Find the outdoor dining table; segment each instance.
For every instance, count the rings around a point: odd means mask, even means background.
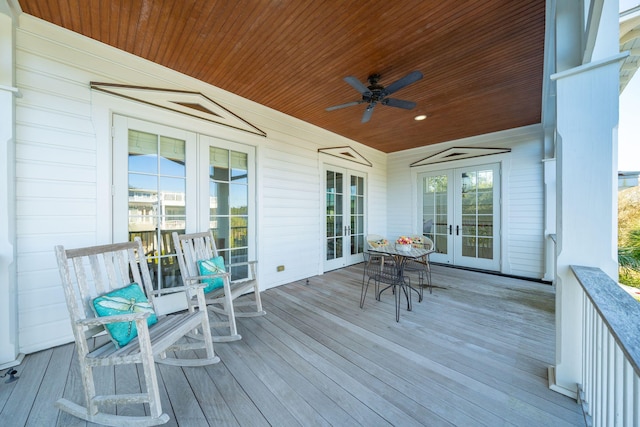
[[[381,293],[390,287],[399,286],[405,294],[407,301],[407,310],[412,311],[411,296],[411,289],[419,295],[419,291],[411,286],[409,278],[405,276],[404,271],[407,260],[416,260],[432,253],[436,251],[432,249],[426,249],[410,245],[409,249],[394,244],[382,245],[384,246],[370,247],[368,252],[381,254],[390,257],[394,262],[391,273],[385,272],[381,272],[381,280],[389,285],[378,292],[375,299],[380,300]],[[398,290],[398,295],[396,295],[396,305],[399,306],[399,300],[400,296]],[[396,321],[399,321],[399,312],[397,306]]]

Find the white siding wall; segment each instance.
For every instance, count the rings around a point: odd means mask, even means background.
[[[506,265],[502,266],[505,273],[541,279],[544,275],[544,244],[545,240],[544,231],[544,191],[542,153],[542,135],[539,140],[526,140],[514,142],[510,158],[510,169],[507,173],[508,191],[503,194],[503,203],[507,203],[507,216],[502,220],[506,227],[507,247],[502,249],[506,252]]]
[[[384,233],[386,229],[386,155],[382,153],[167,69],[22,14],[17,34],[16,59],[17,85],[23,94],[17,105],[16,177],[17,185],[17,253],[20,352],[28,353],[70,341],[71,337],[66,309],[52,247],[57,244],[73,247],[105,243],[111,241],[111,162],[110,117],[113,112],[256,146],[257,178],[258,245],[259,275],[263,289],[322,273],[322,167],[323,161],[367,173],[369,202],[369,229]],[[108,95],[92,92],[88,85],[92,81],[200,91],[265,131],[269,137],[264,138]],[[367,167],[318,153],[317,149],[349,145],[375,165]],[[276,265],[285,265],[285,271],[276,273]]]
[[[518,129],[449,142],[433,147],[426,147],[390,154],[388,160],[388,237],[393,239],[402,234],[419,232],[417,213],[417,190],[416,173],[497,162],[502,163],[502,201],[503,205],[502,230],[502,259],[501,272],[531,278],[542,278],[544,274],[544,216],[542,148],[543,138],[541,126],[532,126],[526,128]],[[511,153],[443,163],[411,169],[410,164],[453,147],[504,148],[511,148]]]

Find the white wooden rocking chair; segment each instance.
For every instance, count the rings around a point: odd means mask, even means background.
[[[213,335],[213,342],[227,342],[241,339],[241,335],[237,331],[235,317],[254,317],[266,314],[262,307],[260,291],[255,269],[256,261],[245,263],[227,265],[226,272],[212,275],[201,275],[197,261],[208,260],[219,256],[211,230],[210,231],[180,235],[176,232],[172,233],[175,248],[183,281],[186,284],[200,283],[217,277],[223,280],[224,285],[205,294],[207,306],[211,311],[227,316],[227,321],[215,321],[210,319],[211,328],[225,327],[229,329],[229,335]],[[246,279],[232,280],[229,269],[239,265],[247,265],[249,275]],[[253,300],[234,302],[238,297],[248,293],[253,293]],[[255,310],[249,311],[236,311],[234,306],[250,306]]]
[[[183,338],[192,331],[209,329],[203,290],[194,285],[190,290],[195,295],[202,310],[184,311],[179,314],[153,313],[159,295],[171,293],[178,298],[182,293],[186,303],[187,296],[186,287],[172,288],[154,291],[140,239],[136,238],[134,242],[121,243],[67,250],[62,246],[56,246],[55,250],[75,340],[86,407],[63,398],[55,402],[58,408],[75,416],[91,422],[114,426],[160,425],[169,421],[169,416],[162,412],[158,384],[154,362],[183,366],[202,366],[220,362],[213,349],[212,340],[205,335],[204,339],[190,342]],[[92,368],[120,364],[142,364],[145,389],[142,393],[106,395],[97,395]],[[102,405],[113,404],[145,404],[149,405],[147,416],[124,416],[99,411]],[[126,328],[127,323],[129,337],[137,335],[127,343],[117,344],[97,335],[105,335],[107,325]],[[204,348],[207,358],[189,358],[167,357],[166,352],[177,352]],[[106,301],[103,305],[128,313],[98,317],[98,304]],[[148,327],[148,319],[155,316],[158,322]],[[137,299],[121,292],[134,292]],[[111,338],[117,340],[112,329]],[[137,332],[131,332],[133,323]]]

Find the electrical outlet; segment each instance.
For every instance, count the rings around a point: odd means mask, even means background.
[[[280,265],[278,266],[277,267],[277,272],[281,272],[285,270],[285,266],[284,265]]]

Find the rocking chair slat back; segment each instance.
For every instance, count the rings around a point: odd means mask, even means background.
[[[97,317],[92,307],[93,299],[136,282],[148,299],[149,305],[153,308],[156,292],[153,286],[141,240],[137,237],[134,242],[129,242],[67,250],[57,245],[55,250],[77,350],[86,406],[82,406],[67,399],[60,399],[55,403],[58,408],[85,420],[106,425],[153,425],[165,423],[170,418],[162,412],[154,362],[186,366],[201,366],[215,363],[220,360],[215,356],[210,335],[201,333],[210,329],[202,287],[178,287],[169,289],[187,300],[187,292],[197,297],[191,311],[165,316],[158,316],[158,322],[149,327],[147,323],[150,312],[137,312],[133,307],[115,316]],[[93,368],[124,363],[142,364],[145,389],[143,393],[122,395],[98,394],[93,377]],[[137,336],[119,348],[110,341],[96,336],[106,333],[105,325],[113,322],[128,322],[136,327]],[[99,410],[107,403],[114,404],[148,403],[150,415],[139,417],[125,417]],[[191,359],[193,349],[205,349],[207,357],[202,359]],[[200,337],[200,341],[189,341],[184,337],[193,334]],[[186,358],[179,358],[178,353],[190,351]],[[176,351],[176,357],[167,357],[167,351]]]
[[[237,331],[235,317],[251,317],[264,315],[260,295],[260,291],[255,268],[256,261],[241,263],[247,267],[248,277],[244,279],[234,280],[229,273],[234,264],[227,265],[227,273],[220,276],[223,281],[223,287],[214,290],[206,294],[206,300],[209,310],[227,316],[228,321],[211,321],[212,328],[224,327],[229,329],[229,335],[213,335],[214,342],[229,341],[241,339],[241,335]],[[219,255],[212,232],[207,231],[196,233],[178,235],[177,231],[172,234],[182,278],[185,284],[202,283],[204,279],[214,277],[201,275],[197,265],[199,260],[208,260]],[[233,300],[247,293],[253,293],[253,301],[245,301],[238,303]],[[251,306],[251,311],[236,312],[233,305],[242,305]]]

